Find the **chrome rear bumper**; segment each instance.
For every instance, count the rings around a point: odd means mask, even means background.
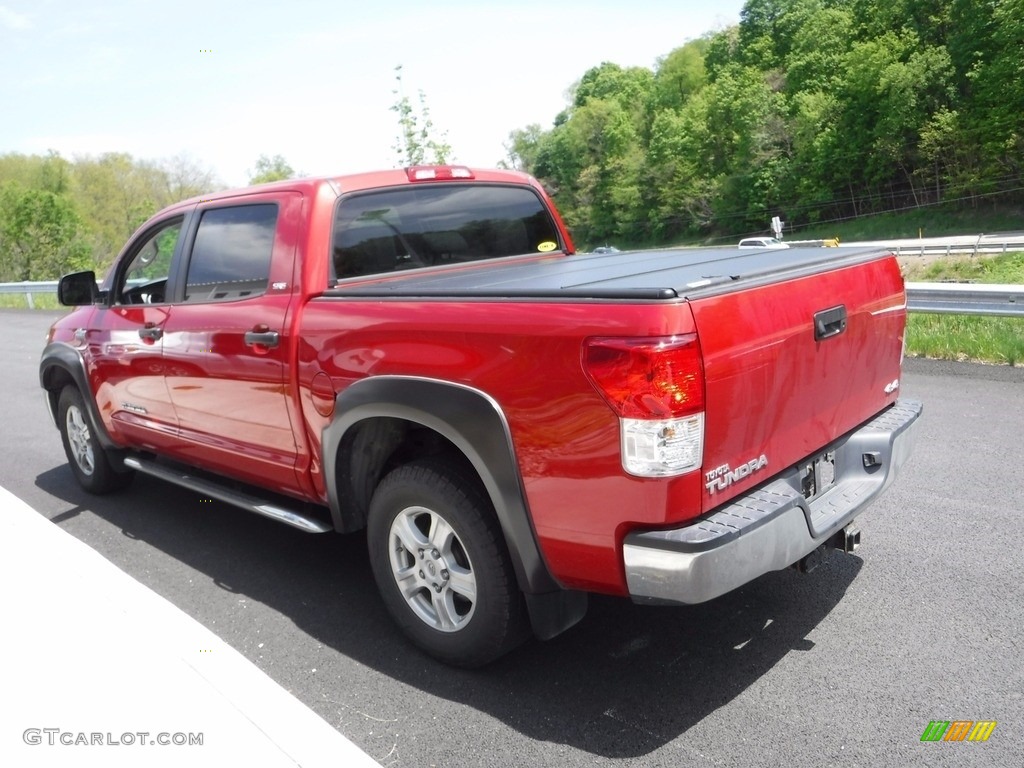
[[[913,427],[924,409],[920,402],[901,400],[891,408],[829,448],[835,451],[835,485],[808,502],[801,489],[801,468],[793,467],[747,495],[735,499],[696,523],[670,530],[632,532],[625,538],[623,554],[629,593],[636,602],[697,604],[726,593],[770,571],[786,568],[827,542],[889,486],[911,453],[916,432]]]

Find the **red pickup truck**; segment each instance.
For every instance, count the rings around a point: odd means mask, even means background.
[[[59,289],[61,303],[80,306],[51,327],[39,375],[72,470],[84,489],[98,494],[125,486],[137,472],[170,481],[309,532],[365,530],[374,577],[389,611],[415,644],[445,662],[473,667],[490,661],[531,635],[549,639],[582,619],[590,592],[630,597],[639,602],[700,603],[791,564],[809,570],[831,547],[851,551],[860,538],[853,519],[887,487],[909,455],[921,404],[899,399],[906,307],[902,276],[891,253],[795,247],[787,250],[686,249],[580,254],[542,187],[523,173],[437,166],[276,183],[189,200],[157,213],[131,239],[100,286],[92,272],[64,276]]]

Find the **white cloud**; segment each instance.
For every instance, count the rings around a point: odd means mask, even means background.
[[[27,15],[18,13],[3,6],[0,6],[0,25],[13,30],[25,30],[33,27],[31,19]]]

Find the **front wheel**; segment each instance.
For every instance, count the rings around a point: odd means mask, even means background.
[[[108,455],[99,442],[91,427],[82,396],[77,387],[69,385],[62,390],[58,402],[58,422],[67,459],[77,481],[86,491],[96,494],[102,494],[125,487],[132,481],[133,473],[116,471]]]
[[[415,644],[437,659],[456,666],[475,667],[491,662],[526,638],[526,622],[522,599],[500,529],[488,499],[471,477],[440,462],[422,461],[399,467],[386,476],[377,488],[371,502],[368,525],[369,556],[376,581],[388,611]]]

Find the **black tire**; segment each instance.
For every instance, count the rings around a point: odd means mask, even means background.
[[[388,611],[414,644],[432,656],[450,665],[475,668],[492,661],[522,642],[529,634],[523,601],[501,531],[491,505],[474,477],[438,461],[426,460],[402,466],[389,473],[377,487],[370,505],[367,534],[370,559],[376,582]]]
[[[77,481],[88,493],[103,494],[126,487],[132,480],[134,472],[115,470],[110,458],[95,436],[80,392],[75,386],[69,385],[62,390],[58,402],[58,423],[66,456]]]

